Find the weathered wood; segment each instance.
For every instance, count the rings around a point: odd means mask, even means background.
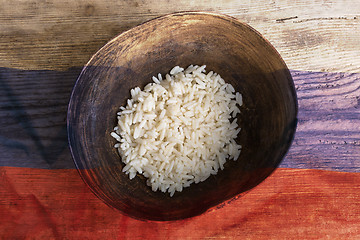
[[[238,199],[229,201],[215,209],[198,217],[180,221],[166,222],[151,222],[139,221],[128,217],[102,203],[88,188],[79,177],[76,170],[55,170],[29,169],[5,167],[0,169],[0,216],[7,216],[0,219],[0,231],[2,239],[126,239],[244,239],[335,239],[358,240],[360,233],[359,223],[360,213],[359,203],[360,195],[360,174],[303,169],[278,169],[259,186]]]
[[[293,1],[281,0],[241,1],[233,0],[215,1],[211,0],[199,1],[170,1],[166,0],[118,1],[113,0],[107,1],[94,0],[90,1],[82,1],[52,0],[31,2],[24,0],[9,1],[1,0],[0,5],[0,66],[27,70],[36,69],[66,70],[71,67],[83,66],[88,60],[99,48],[116,35],[132,27],[155,17],[169,13],[180,11],[215,11],[233,16],[249,24],[259,31],[275,46],[291,69],[301,70],[347,72],[360,72],[360,2],[354,1],[313,1],[309,0]]]
[[[360,172],[360,74],[348,73],[335,73],[292,71],[292,75],[296,86],[299,104],[298,123],[297,131],[291,148],[287,156],[280,166],[284,167],[335,170],[341,171]]]
[[[345,74],[340,72],[360,72],[360,2],[351,0],[318,1],[306,0],[293,1],[285,0],[273,0],[245,1],[233,0],[175,1],[163,0],[115,1],[86,0],[82,1],[56,0],[0,0],[0,166],[10,166],[42,168],[74,168],[67,145],[65,118],[70,92],[80,69],[99,48],[116,35],[136,25],[158,16],[177,11],[192,10],[213,11],[231,15],[249,24],[259,31],[275,46],[291,69],[304,71],[292,71],[299,99],[299,118],[298,129],[291,149],[280,167],[303,168],[315,168],[331,170],[360,172],[359,119],[359,74]],[[235,203],[202,218],[196,218],[186,223],[178,222],[169,225],[143,223],[126,217],[110,209],[93,196],[73,170],[48,170],[19,168],[2,168],[0,174],[1,218],[0,236],[7,238],[39,238],[39,232],[46,238],[82,238],[98,236],[105,238],[142,238],[150,236],[170,236],[174,238],[196,237],[223,238],[301,238],[305,236],[312,238],[359,239],[359,195],[358,174],[309,170],[279,169],[259,187]],[[60,235],[50,235],[55,230],[60,230]],[[325,71],[338,73],[304,72],[306,71]]]
[[[71,90],[81,69],[76,68],[63,72],[44,70],[27,71],[0,67],[0,166],[34,167],[37,168],[75,168],[68,149],[66,126],[66,117],[67,105],[69,101]]]
[[[18,166],[44,168],[74,168],[67,145],[66,126],[65,120],[67,105],[72,87],[81,69],[71,69],[67,71],[29,71],[5,68],[0,68],[0,166]],[[296,168],[314,168],[332,170],[360,172],[360,89],[360,74],[292,71],[292,75],[295,82],[299,102],[298,127],[291,149],[280,166]]]
[[[126,1],[91,1],[86,2],[68,1],[40,1],[31,3],[25,0],[11,1],[2,0],[0,4],[0,40],[1,92],[1,164],[5,165],[11,162],[14,166],[57,167],[53,164],[47,165],[40,153],[50,141],[56,141],[50,155],[54,158],[61,152],[59,157],[64,162],[54,161],[60,167],[73,167],[67,149],[62,152],[58,147],[64,148],[66,140],[64,119],[69,95],[80,69],[67,70],[73,66],[83,66],[100,47],[117,34],[154,17],[175,11],[190,10],[203,10],[216,11],[234,16],[256,28],[275,46],[291,69],[360,72],[359,54],[360,36],[360,3],[349,1],[337,1],[330,4],[324,1],[258,1],[254,2],[226,1],[203,1],[193,2],[179,1],[175,4],[164,1],[156,2],[150,0],[138,2]],[[349,129],[357,130],[359,91],[356,80],[350,80],[359,76],[337,73],[326,78],[325,73],[303,73],[298,76],[294,73],[300,102],[299,123],[298,132],[292,148],[282,166],[293,166],[286,159],[297,159],[299,168],[309,166],[296,157],[308,143],[314,144],[316,154],[312,156],[309,145],[309,156],[316,157],[315,166],[325,168],[333,168],[332,161],[338,159],[339,155],[353,163],[354,170],[359,169],[357,158],[357,136],[350,137]],[[312,88],[302,96],[308,81],[312,81]],[[30,71],[33,69],[60,69],[66,71]],[[346,85],[353,89],[350,98],[346,91]],[[338,161],[337,167],[352,171]],[[312,99],[312,94],[318,95],[319,90],[325,94]],[[317,129],[316,136],[312,134],[316,126],[327,130]],[[43,122],[49,129],[36,126]],[[306,130],[309,134],[309,139],[305,140],[305,134]],[[331,86],[342,82],[341,86]],[[38,128],[35,133],[30,129]],[[29,71],[22,71],[18,69],[28,69]],[[313,125],[314,120],[320,124]],[[56,140],[57,131],[60,137]],[[315,99],[322,104],[317,105]],[[37,110],[44,114],[36,114]],[[342,94],[333,95],[338,91]],[[332,118],[321,124],[324,120]],[[325,153],[326,157],[320,158]]]

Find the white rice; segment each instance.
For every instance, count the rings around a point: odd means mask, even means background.
[[[148,178],[147,184],[154,191],[170,192],[170,196],[193,183],[198,183],[204,181],[211,175],[217,174],[218,170],[222,170],[227,159],[237,160],[241,151],[241,146],[234,141],[241,129],[238,125],[236,115],[241,112],[239,108],[242,104],[242,95],[235,91],[234,87],[223,80],[219,74],[213,72],[205,73],[205,66],[195,66],[191,65],[186,69],[176,66],[163,79],[161,75],[151,77],[154,83],[150,83],[142,90],[137,87],[131,90],[131,99],[127,99],[127,107],[121,107],[117,115],[118,123],[111,135],[118,141],[115,145],[125,165],[123,170],[132,180],[138,172]]]

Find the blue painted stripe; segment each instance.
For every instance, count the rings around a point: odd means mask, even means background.
[[[51,169],[75,168],[68,148],[66,132],[66,116],[67,106],[72,88],[82,68],[75,68],[64,71],[32,70],[22,70],[6,68],[0,68],[0,166],[6,166]],[[291,71],[296,86],[299,103],[298,126],[293,144],[280,167],[287,168],[319,169],[350,172],[360,172],[360,109],[360,74],[350,73],[331,73],[321,72]]]

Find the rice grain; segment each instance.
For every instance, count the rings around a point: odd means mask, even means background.
[[[147,185],[151,187],[153,191],[169,192],[172,197],[176,191],[182,191],[183,187],[188,187],[193,183],[203,182],[212,175],[217,174],[218,170],[223,169],[227,159],[237,160],[241,151],[241,145],[237,144],[235,140],[241,130],[238,125],[236,116],[241,112],[239,107],[243,104],[242,95],[235,91],[234,87],[224,81],[219,74],[213,72],[205,73],[206,66],[191,65],[186,69],[176,66],[163,78],[160,73],[152,78],[153,83],[149,83],[143,90],[137,87],[130,91],[131,99],[128,99],[126,107],[122,106],[117,114],[118,123],[111,135],[118,141],[115,145],[125,166],[122,170],[132,179],[139,173],[148,178]]]

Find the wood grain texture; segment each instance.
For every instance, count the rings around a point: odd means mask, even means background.
[[[21,69],[40,69],[65,70],[71,67],[83,66],[94,53],[109,40],[118,34],[132,27],[155,17],[173,12],[194,10],[213,11],[230,15],[249,24],[262,33],[280,52],[290,69],[302,70],[340,72],[360,72],[360,2],[347,0],[319,1],[304,0],[298,1],[279,0],[243,1],[231,0],[217,1],[209,0],[201,1],[183,0],[175,1],[161,0],[117,1],[113,0],[107,1],[94,0],[82,1],[55,0],[37,1],[16,0],[12,1],[0,0],[0,66]]]
[[[8,216],[0,219],[0,236],[7,239],[103,239],[244,239],[339,239],[356,240],[360,238],[360,230],[359,226],[360,216],[360,173],[347,173],[317,170],[278,169],[260,185],[240,198],[229,201],[210,212],[194,218],[179,221],[165,222],[140,221],[125,216],[102,203],[88,188],[78,176],[77,171],[73,169],[61,170],[52,170],[0,167],[0,216]]]
[[[74,68],[64,72],[44,70],[37,70],[29,71],[5,68],[0,68],[0,150],[1,154],[0,161],[0,166],[34,167],[37,168],[75,168],[68,149],[66,126],[66,117],[67,107],[72,89],[76,79],[80,72],[81,68]]]
[[[66,121],[65,119],[70,92],[81,69],[76,68],[65,71],[32,71],[4,68],[0,68],[0,159],[0,166],[9,166],[43,168],[74,168],[70,153],[67,147]],[[291,71],[296,86],[299,103],[298,124],[296,135],[290,150],[280,167],[323,169],[341,171],[360,172],[360,128],[360,91],[359,87],[360,79],[360,74],[315,72]]]
[[[360,74],[348,73],[335,73],[292,71],[292,75],[296,86],[299,105],[298,126],[294,141],[290,150],[287,156],[282,163],[281,167],[320,169],[343,171],[360,172]]]
[[[249,24],[259,31],[275,46],[291,69],[304,71],[292,71],[299,98],[299,124],[294,143],[283,163],[282,167],[317,168],[341,171],[360,171],[359,154],[359,99],[358,74],[352,75],[344,72],[360,72],[360,2],[349,0],[301,0],[297,1],[281,0],[236,0],[172,1],[160,0],[118,1],[82,0],[78,1],[60,0],[18,0],[12,1],[0,0],[0,153],[0,165],[41,168],[70,168],[74,167],[67,147],[65,116],[70,91],[81,68],[97,50],[116,35],[134,26],[158,16],[176,11],[191,10],[215,11],[233,16]],[[315,239],[359,239],[359,181],[357,173],[343,173],[307,170],[280,169],[265,182],[258,192],[252,191],[244,201],[236,201],[232,207],[226,206],[206,218],[212,221],[200,218],[185,223],[179,222],[167,225],[140,222],[123,216],[102,204],[83,183],[75,170],[50,170],[15,168],[0,168],[0,238],[56,238],[75,239],[98,236],[107,239],[155,236],[186,238],[191,233],[194,238],[300,239],[306,236]]]

